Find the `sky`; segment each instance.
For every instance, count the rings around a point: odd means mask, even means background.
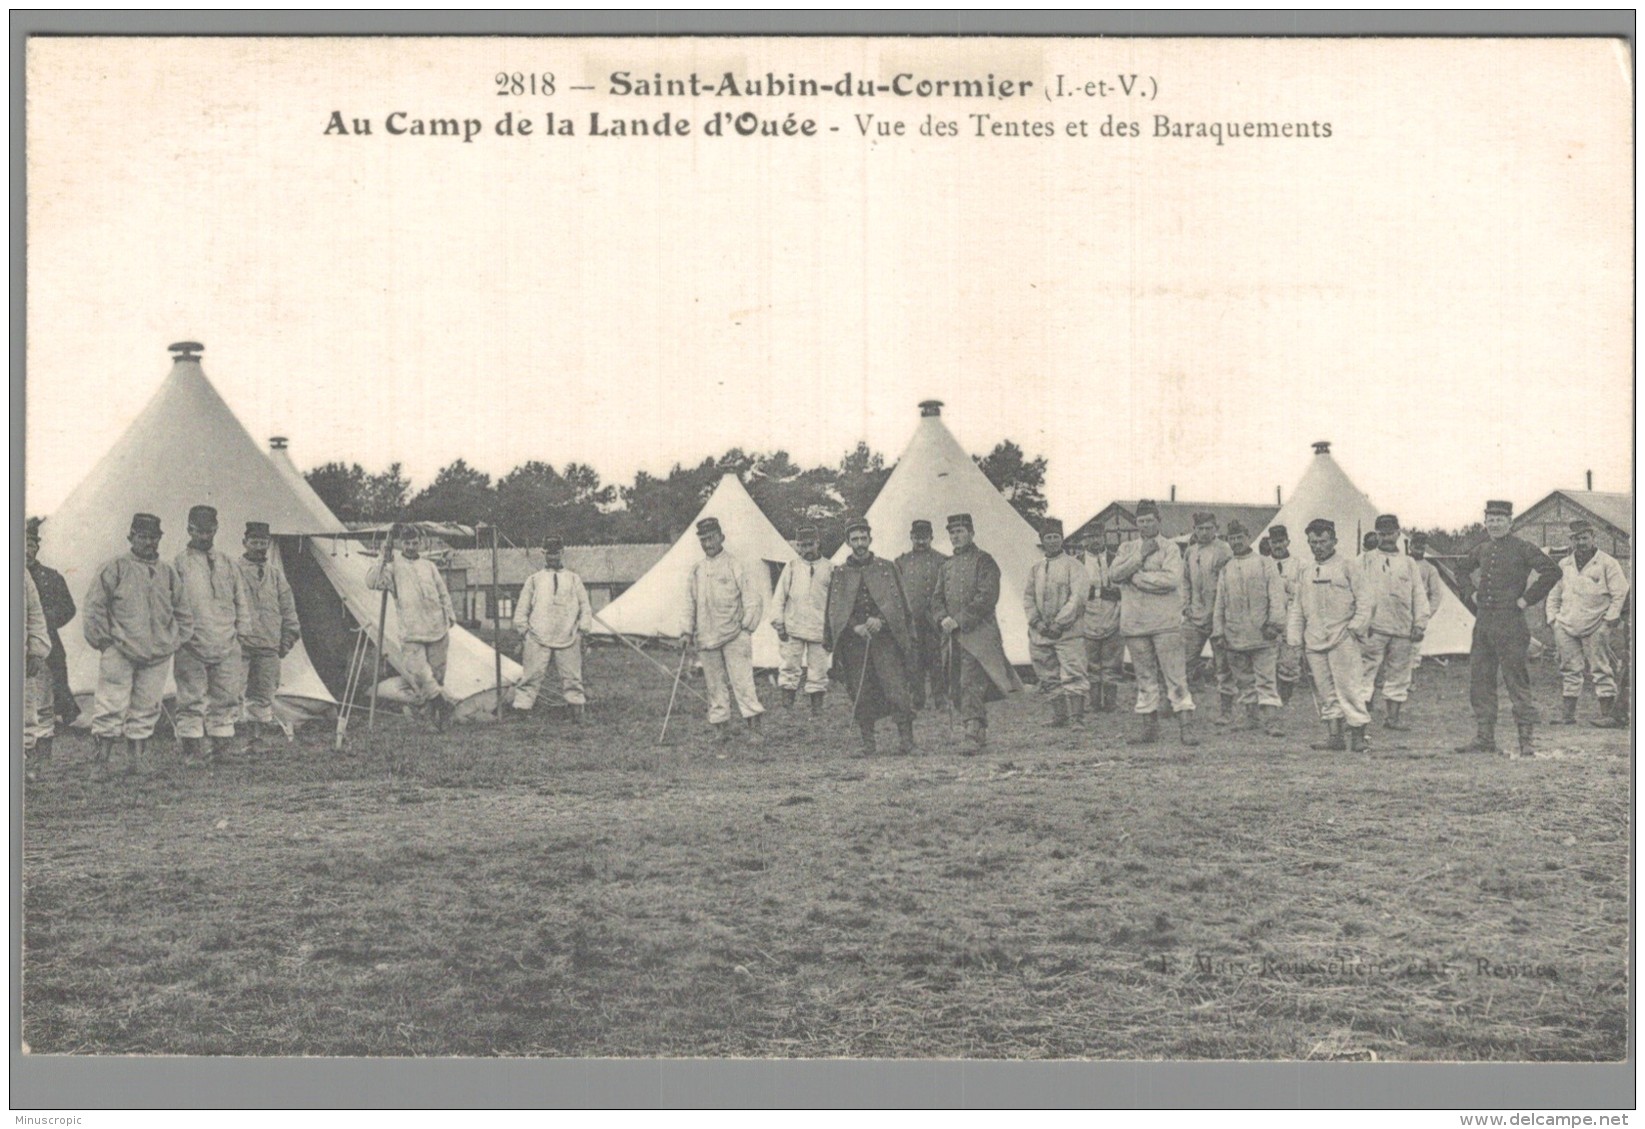
[[[1558,486],[1630,490],[1633,464],[1632,79],[1625,50],[1612,41],[940,40],[33,40],[28,45],[27,509],[45,514],[64,499],[163,381],[173,340],[203,341],[205,370],[254,436],[287,435],[297,464],[401,462],[419,487],[455,457],[499,476],[526,459],[587,462],[617,484],[728,449],[786,450],[802,465],[835,462],[860,439],[895,459],[931,397],[965,449],[981,454],[1005,437],[1048,459],[1051,512],[1077,524],[1117,497],[1262,503],[1293,488],[1321,438],[1360,488],[1411,526],[1460,526],[1496,496],[1527,506]],[[1031,78],[1034,95],[1020,99],[619,97],[608,92],[612,72],[686,74]],[[1158,114],[1181,122],[1329,122],[1329,139],[1155,137]],[[816,137],[704,137],[703,122],[722,109],[817,121]],[[594,112],[611,119],[690,118],[690,137],[589,137]],[[1153,97],[1043,95],[1061,74],[1065,85],[1134,73],[1154,82]],[[385,132],[392,114],[480,121],[474,141]],[[496,74],[555,74],[554,94],[497,95]],[[976,136],[977,116],[1048,125],[1055,136]],[[373,121],[370,136],[326,134],[332,112]],[[506,111],[534,121],[536,137],[497,136],[493,125]],[[546,113],[574,122],[577,137],[541,136]],[[1108,117],[1138,123],[1140,138],[1101,137]],[[921,136],[926,119],[955,122],[958,137]]]

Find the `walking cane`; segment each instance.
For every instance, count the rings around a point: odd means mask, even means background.
[[[865,645],[862,670],[859,677],[853,701],[853,720],[857,719],[857,714],[861,696],[866,680],[870,657],[873,633],[865,635]]]
[[[666,744],[666,734],[676,700],[687,657],[687,648],[682,645],[680,660],[674,679],[673,685],[661,732],[657,742],[659,746]]]

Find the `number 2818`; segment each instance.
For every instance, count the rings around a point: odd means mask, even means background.
[[[556,93],[555,76],[552,72],[530,73],[514,72],[506,73],[498,72],[494,78],[497,96],[543,95],[547,97]]]

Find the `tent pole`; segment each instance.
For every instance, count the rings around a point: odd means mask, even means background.
[[[492,572],[491,585],[491,593],[493,616],[493,647],[494,659],[496,720],[501,723],[503,716],[503,702],[501,694],[500,611],[498,565],[498,528],[495,522],[492,526],[491,563]]]
[[[381,680],[381,675],[389,591],[385,587],[381,593],[378,626],[374,659],[374,671],[368,715],[368,745],[373,731],[379,684]],[[381,561],[381,547],[379,547],[379,561]],[[392,537],[392,530],[387,536]]]

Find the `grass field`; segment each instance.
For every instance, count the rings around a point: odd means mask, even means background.
[[[362,718],[343,757],[318,729],[258,761],[181,771],[165,741],[148,776],[92,780],[89,737],[60,738],[56,762],[26,793],[23,1037],[33,1053],[1507,1060],[1618,1060],[1626,1055],[1630,735],[1586,727],[1540,729],[1547,758],[1519,762],[1448,751],[1469,736],[1465,662],[1422,669],[1401,741],[1376,727],[1371,754],[1315,753],[1307,693],[1292,703],[1282,741],[1202,725],[1203,747],[1126,747],[1131,715],[1105,715],[1079,732],[1050,731],[1032,692],[993,707],[993,748],[977,758],[956,755],[944,717],[922,716],[917,756],[858,758],[843,695],[832,695],[823,719],[773,708],[764,749],[711,747],[695,700],[684,696],[669,748],[654,746],[669,684],[631,653],[599,647],[589,653],[590,725],[577,730],[555,714],[436,736],[408,718],[379,719],[375,751],[365,748]],[[1532,667],[1545,713],[1557,709],[1556,675],[1546,662]]]

